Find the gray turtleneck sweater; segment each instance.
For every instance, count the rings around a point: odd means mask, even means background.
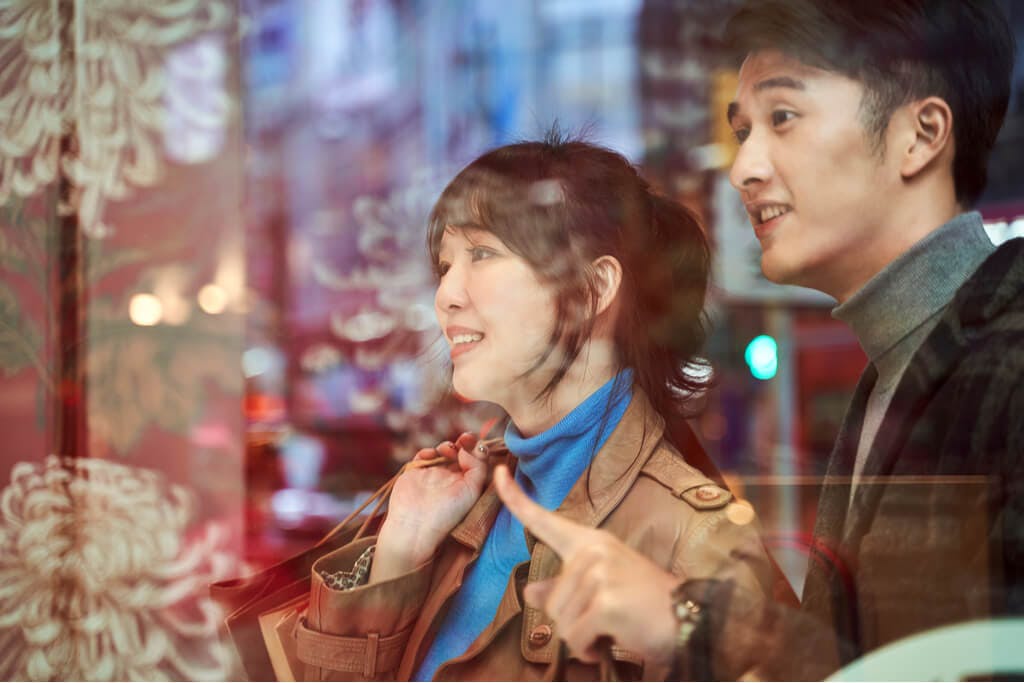
[[[862,472],[872,444],[902,375],[916,351],[934,327],[957,291],[995,249],[985,230],[979,213],[971,212],[957,216],[928,235],[878,273],[850,298],[832,311],[834,317],[850,325],[878,375],[867,402],[854,468],[850,500]]]

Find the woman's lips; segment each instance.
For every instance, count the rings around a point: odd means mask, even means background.
[[[450,354],[451,358],[453,359],[476,348],[482,341],[482,339],[475,341],[454,343],[451,345]]]

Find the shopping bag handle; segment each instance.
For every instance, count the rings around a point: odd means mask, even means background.
[[[353,541],[363,538],[371,523],[378,516],[387,500],[397,480],[406,470],[431,467],[455,462],[452,458],[438,457],[427,460],[413,460],[404,464],[397,473],[361,504],[314,545],[315,548],[323,545],[355,519],[371,504],[375,503],[372,511],[366,518],[354,536]],[[479,443],[487,447],[489,456],[503,455],[508,452],[501,437],[479,441]]]

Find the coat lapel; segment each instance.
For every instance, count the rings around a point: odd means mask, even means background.
[[[823,486],[812,558],[829,553],[834,562],[811,562],[803,599],[804,609],[830,620],[843,640],[857,644],[859,632],[856,593],[857,560],[862,540],[871,530],[887,487],[896,484],[896,476],[932,474],[937,465],[934,461],[935,443],[908,443],[912,433],[934,433],[921,424],[922,419],[943,419],[942,414],[929,414],[929,404],[968,351],[974,330],[987,324],[1017,297],[1024,274],[1024,240],[1013,240],[996,251],[960,289],[938,323],[914,355],[903,374],[870,449],[851,504],[849,487],[867,399],[876,379],[871,365],[862,377],[835,448]]]
[[[868,455],[862,474],[862,482],[857,488],[843,535],[843,544],[855,555],[861,538],[870,530],[883,494],[896,475],[931,475],[936,463],[931,460],[935,448],[913,448],[907,441],[911,432],[925,416],[929,403],[965,353],[968,342],[956,306],[951,306],[911,359],[898,384]]]
[[[868,399],[877,379],[877,370],[869,363],[861,376],[832,452],[822,485],[809,564],[802,597],[802,609],[826,623],[833,624],[835,629],[840,632],[854,627],[856,616],[853,607],[853,588],[850,570],[839,548],[849,505],[851,479]]]
[[[1014,239],[1003,244],[986,260],[959,290],[936,326],[915,354],[901,378],[869,454],[863,473],[866,481],[876,483],[858,487],[844,539],[854,549],[870,528],[885,488],[886,479],[894,474],[931,474],[935,464],[931,459],[935,444],[925,444],[918,448],[906,443],[911,431],[926,416],[929,402],[968,352],[976,330],[985,326],[1016,301],[1024,281],[1024,239]],[[942,419],[942,415],[932,414],[930,419]]]
[[[558,510],[567,519],[591,528],[599,527],[629,491],[664,434],[664,421],[653,409],[644,393],[638,388],[634,388],[634,396],[619,424],[594,458],[591,465],[574,485]],[[535,663],[549,663],[556,656],[559,640],[556,635],[551,637],[546,646],[538,648],[529,646],[530,635],[538,626],[545,625],[553,629],[553,622],[540,609],[525,605],[521,647],[524,658]],[[527,532],[527,542],[532,551],[528,581],[537,581],[556,575],[560,568],[560,561],[555,552]]]
[[[832,452],[822,484],[822,489],[815,527],[814,536],[817,542],[836,548],[841,538],[849,506],[850,485],[865,415],[867,401],[877,380],[877,372],[873,364],[869,364],[862,374],[855,391]]]
[[[501,503],[492,482],[460,523],[450,532],[450,539],[465,547],[459,552],[442,552],[434,571],[434,580],[419,617],[414,625],[396,675],[396,680],[409,680],[421,664],[426,655],[448,601],[460,588],[466,571],[479,555],[488,534],[501,507]]]

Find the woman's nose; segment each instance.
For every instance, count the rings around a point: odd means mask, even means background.
[[[468,296],[466,290],[466,277],[465,270],[456,264],[452,264],[447,271],[441,278],[435,293],[435,306],[438,311],[450,311],[465,308],[468,302]]]

